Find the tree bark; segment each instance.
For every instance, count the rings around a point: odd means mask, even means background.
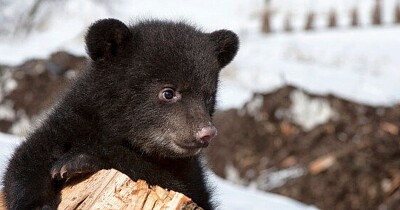
[[[116,170],[113,169],[109,170],[102,170],[84,179],[69,180],[61,192],[61,201],[58,208],[60,210],[85,209],[118,209],[141,210],[159,210],[163,209],[186,210],[202,210],[202,208],[197,206],[191,199],[180,193],[165,189],[158,186],[149,186],[144,180],[133,181],[126,175]],[[0,209],[5,209],[1,197],[0,202]]]

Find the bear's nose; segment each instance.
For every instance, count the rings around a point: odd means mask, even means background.
[[[199,131],[197,132],[195,136],[197,141],[201,143],[204,147],[208,146],[209,143],[211,139],[215,137],[217,134],[217,129],[213,126],[206,126],[208,127],[204,127]]]

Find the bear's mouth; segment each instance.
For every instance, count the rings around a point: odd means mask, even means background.
[[[188,150],[195,150],[207,147],[208,146],[208,142],[207,144],[203,144],[195,142],[189,143],[179,143],[175,142],[176,145],[181,148]]]

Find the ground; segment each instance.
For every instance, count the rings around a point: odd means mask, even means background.
[[[400,125],[400,106],[395,106],[390,108],[365,106],[331,96],[314,96],[304,93],[293,87],[285,87],[268,94],[257,94],[244,108],[227,110],[216,114],[216,125],[219,129],[219,134],[207,153],[211,167],[217,174],[233,181],[247,185],[255,185],[260,189],[288,196],[323,209],[396,209],[400,204],[400,171],[398,167],[400,163],[400,143],[398,138]],[[315,100],[325,100],[334,112],[331,119],[306,131],[304,127],[295,123],[294,116],[291,112],[293,105],[294,94],[305,94]],[[256,109],[251,108],[256,101],[262,102]]]
[[[241,108],[218,111],[215,116],[215,123],[219,130],[219,134],[206,153],[207,161],[216,174],[234,182],[291,197],[306,203],[315,205],[322,209],[362,209],[396,209],[400,204],[400,172],[397,168],[400,164],[400,143],[398,139],[400,124],[400,106],[386,107],[375,107],[359,104],[330,95],[320,96],[309,94],[290,85],[269,93],[257,94]],[[64,52],[59,52],[47,60],[32,60],[16,67],[2,67],[1,75],[3,79],[7,76],[9,81],[15,81],[15,85],[4,83],[0,93],[4,98],[0,103],[1,108],[0,131],[17,134],[25,134],[27,129],[23,124],[28,125],[39,118],[54,100],[86,63],[83,57],[76,57]],[[57,60],[70,60],[64,63]],[[29,99],[38,99],[34,103]],[[55,73],[62,69],[61,73]]]

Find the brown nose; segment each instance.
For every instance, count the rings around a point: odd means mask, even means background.
[[[216,136],[217,134],[217,129],[213,126],[206,126],[208,127],[204,127],[199,131],[195,134],[196,140],[203,144],[203,146],[208,146],[210,140]]]

